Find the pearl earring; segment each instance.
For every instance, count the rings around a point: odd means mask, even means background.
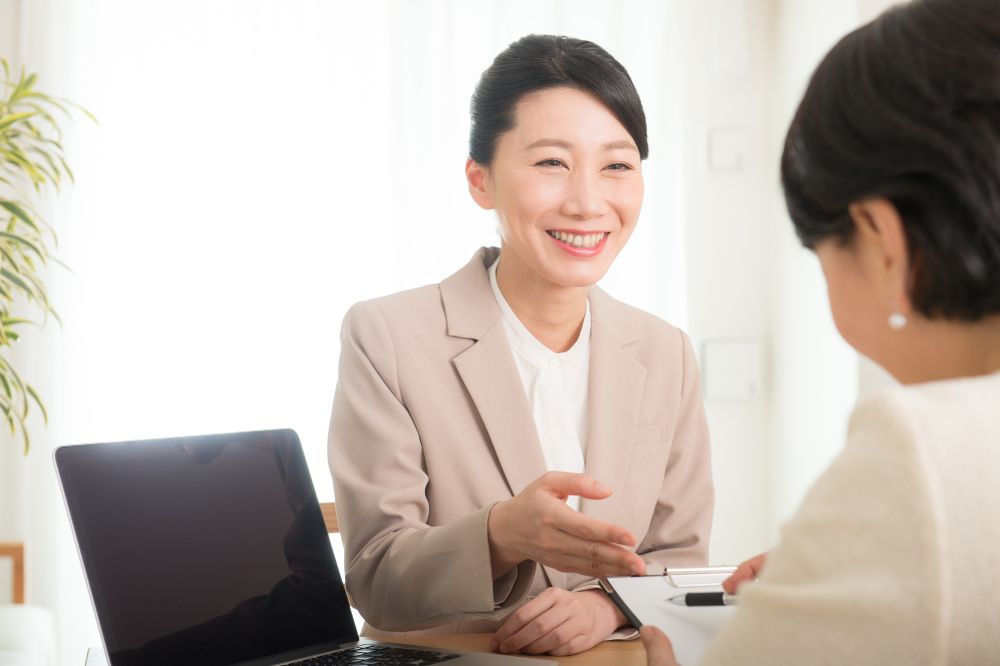
[[[888,317],[888,324],[891,329],[897,331],[903,329],[907,323],[907,318],[903,313],[895,312]]]

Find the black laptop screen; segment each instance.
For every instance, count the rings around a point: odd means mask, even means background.
[[[296,653],[303,649],[357,640],[356,630],[298,438],[292,430],[64,447],[56,451],[56,460],[111,666],[177,664],[212,666],[257,661],[269,655]]]

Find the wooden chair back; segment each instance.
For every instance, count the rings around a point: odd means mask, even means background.
[[[13,603],[18,604],[24,604],[25,601],[24,596],[25,576],[24,571],[24,548],[22,543],[0,543],[0,557],[12,557],[13,565],[12,573],[13,581],[12,593],[13,597]]]
[[[327,503],[320,503],[320,506],[328,533],[339,533],[339,524],[337,515],[335,502],[329,502]]]

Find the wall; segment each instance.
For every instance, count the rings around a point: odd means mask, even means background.
[[[868,361],[859,362],[858,355],[840,339],[830,316],[823,279],[816,258],[796,243],[780,192],[773,188],[769,198],[767,258],[770,297],[768,338],[770,353],[769,369],[771,402],[769,413],[770,438],[767,453],[770,484],[769,523],[771,539],[776,540],[780,525],[795,511],[808,488],[844,445],[847,421],[860,390],[885,382],[885,376]],[[886,0],[815,0],[807,3],[796,0],[777,0],[774,5],[774,42],[768,151],[768,161],[776,172],[785,131],[816,64],[841,36],[874,17],[893,3]]]
[[[768,397],[761,382],[755,395],[732,399],[714,399],[708,365],[725,361],[711,355],[712,343],[740,340],[754,343],[762,354],[768,323],[765,227],[767,195],[775,188],[774,169],[765,157],[770,57],[768,46],[772,38],[770,1],[762,0],[688,3],[685,14],[683,84],[678,93],[683,99],[683,166],[681,189],[687,283],[688,329],[702,364],[707,412],[710,422],[717,501],[710,556],[714,563],[735,562],[767,546],[768,509],[767,420]],[[731,143],[731,162],[709,156],[720,140]],[[723,375],[736,370],[723,367]]]
[[[815,65],[841,36],[893,4],[886,0],[720,0],[689,5],[685,16],[682,75],[684,160],[679,191],[685,240],[688,330],[698,350],[706,383],[706,409],[711,427],[717,500],[711,555],[712,562],[736,562],[775,545],[781,523],[793,513],[810,485],[843,446],[847,419],[859,392],[885,383],[884,373],[856,355],[840,338],[830,317],[823,280],[816,258],[798,244],[781,197],[778,163],[785,131]],[[744,377],[757,387],[742,397],[714,398],[712,379]],[[737,343],[735,356],[719,347]]]
[[[843,445],[847,417],[856,396],[857,366],[855,354],[840,339],[830,317],[822,276],[816,258],[797,243],[779,191],[773,190],[767,227],[771,300],[769,318],[771,396],[769,461],[772,493],[770,504],[771,534],[773,539],[781,522],[793,513],[807,488]],[[828,0],[805,3],[794,0],[782,0],[776,3],[775,24],[777,38],[775,42],[769,150],[769,160],[777,172],[783,137],[812,70],[834,41],[857,24],[856,3]]]

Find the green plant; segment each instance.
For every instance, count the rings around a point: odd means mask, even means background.
[[[40,216],[32,197],[40,197],[45,187],[58,191],[65,179],[73,180],[73,174],[65,159],[56,113],[68,115],[71,107],[93,116],[80,107],[37,91],[35,87],[37,76],[21,70],[16,80],[12,79],[9,64],[1,59],[3,78],[0,82],[0,424],[5,423],[14,437],[19,431],[26,455],[30,447],[30,438],[26,425],[30,403],[36,404],[45,422],[48,418],[43,402],[36,390],[22,379],[10,358],[12,345],[19,340],[22,328],[27,325],[43,326],[50,316],[59,319],[50,301],[43,280],[43,269],[51,262],[60,263],[50,254],[58,240],[50,225]],[[41,316],[14,314],[18,308]]]

